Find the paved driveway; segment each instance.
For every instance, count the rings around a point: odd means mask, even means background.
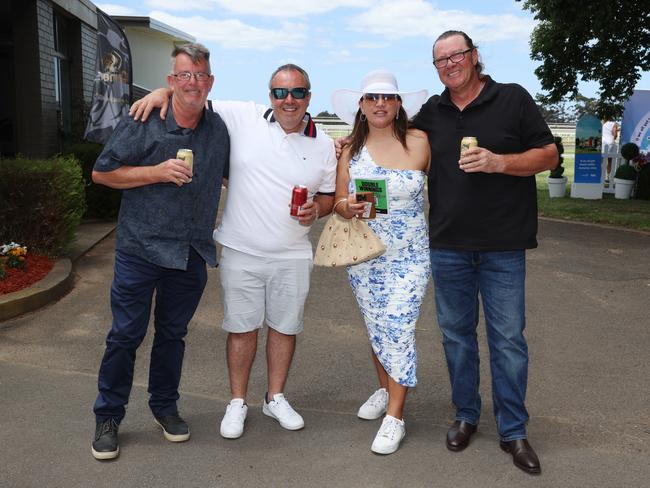
[[[342,269],[315,269],[306,314],[306,332],[301,336],[286,395],[307,421],[305,430],[290,433],[262,414],[260,401],[265,390],[264,351],[260,346],[249,389],[249,415],[244,436],[238,440],[224,440],[217,430],[229,393],[224,354],[225,334],[218,328],[223,314],[216,270],[211,271],[208,287],[188,334],[180,407],[192,429],[192,440],[179,446],[165,441],[145,405],[151,334],[140,349],[129,411],[120,431],[121,455],[115,462],[99,463],[89,453],[94,424],[91,408],[96,392],[96,376],[110,319],[108,293],[112,272],[113,238],[107,239],[78,261],[76,288],[60,301],[37,312],[3,323],[0,332],[0,487],[227,487],[248,486],[289,487],[499,487],[516,485],[538,487],[646,487],[650,476],[649,352],[650,348],[650,235],[543,220],[540,231],[540,248],[529,253],[527,300],[528,312],[527,335],[531,354],[528,405],[531,416],[529,436],[542,461],[543,475],[532,478],[513,467],[510,457],[499,450],[490,401],[490,385],[484,331],[480,332],[483,380],[484,416],[470,447],[462,453],[450,453],[444,446],[444,437],[453,412],[430,288],[418,327],[419,385],[408,396],[405,417],[408,435],[398,453],[381,458],[368,450],[379,423],[357,420],[356,409],[376,387],[364,327]]]

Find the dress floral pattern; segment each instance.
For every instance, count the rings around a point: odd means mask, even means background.
[[[349,281],[365,321],[371,345],[376,356],[390,377],[401,385],[412,387],[416,385],[417,352],[415,346],[415,327],[430,275],[430,269],[427,222],[424,213],[424,189],[425,175],[422,171],[389,169],[376,165],[365,146],[350,162],[350,178],[385,178],[387,182],[389,205],[389,214],[377,214],[377,219],[367,220],[368,224],[386,245],[387,251],[377,258],[347,268]]]

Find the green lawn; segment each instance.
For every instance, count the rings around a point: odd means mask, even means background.
[[[644,200],[621,200],[615,199],[613,194],[604,194],[602,200],[590,200],[570,198],[570,190],[574,174],[574,155],[565,155],[564,165],[565,169],[564,176],[568,177],[567,188],[567,197],[550,199],[546,182],[548,171],[537,175],[537,184],[539,215],[542,216],[574,221],[608,224],[640,230],[650,231],[650,201]]]

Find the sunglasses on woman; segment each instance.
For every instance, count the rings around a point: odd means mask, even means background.
[[[389,94],[369,93],[364,93],[363,98],[367,101],[377,102],[381,99],[386,102],[398,100],[399,95],[395,94]]]
[[[274,99],[282,100],[280,99],[286,99],[289,93],[291,94],[294,99],[304,99],[309,92],[307,88],[302,87],[287,89],[289,88],[272,88],[270,91]]]

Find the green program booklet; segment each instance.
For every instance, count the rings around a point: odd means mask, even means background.
[[[381,179],[365,178],[354,178],[354,184],[355,192],[371,192],[375,195],[376,211],[379,214],[388,214],[388,192],[386,179],[380,178]]]

